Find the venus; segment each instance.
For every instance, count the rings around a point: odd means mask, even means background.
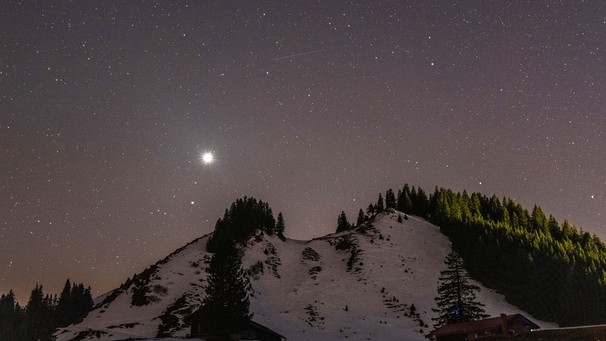
[[[214,156],[212,152],[206,152],[202,154],[201,159],[204,164],[211,164],[214,160]]]

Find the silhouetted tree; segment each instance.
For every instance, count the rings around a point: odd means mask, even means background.
[[[22,325],[23,315],[22,309],[16,301],[13,291],[11,290],[8,294],[0,296],[0,340],[20,340],[24,339],[23,334],[24,330]]]
[[[223,240],[230,240],[239,243],[245,242],[250,237],[254,235],[257,229],[271,235],[276,231],[276,222],[273,216],[272,210],[268,204],[254,198],[243,197],[231,204],[230,208],[225,210],[224,216],[218,220],[215,226],[215,230],[209,238],[207,242],[207,248],[211,253],[216,251],[215,244],[221,244]]]
[[[422,218],[427,218],[429,213],[429,200],[426,193],[425,192],[421,187],[418,187],[416,193],[415,200],[411,202],[413,207],[414,207],[413,211],[419,216],[424,217]]]
[[[276,226],[275,228],[276,234],[280,239],[285,240],[284,234],[285,226],[285,222],[283,216],[281,212],[279,212],[277,219]]]
[[[397,205],[397,210],[406,213],[410,214],[412,209],[412,202],[410,198],[410,189],[408,184],[405,184],[403,188],[403,189],[398,192]]]
[[[336,232],[341,232],[350,229],[350,225],[344,211],[342,211],[338,218],[337,224],[337,228]]]
[[[400,211],[406,213],[411,214],[413,209],[412,207],[413,207],[411,199],[409,195],[409,192],[403,192],[402,196],[401,197],[401,205],[399,201],[399,203]]]
[[[53,328],[53,320],[54,307],[52,298],[48,295],[44,296],[42,285],[36,284],[35,288],[32,291],[26,307],[25,318],[27,332],[26,333],[25,340],[39,340],[43,341],[51,339]]]
[[[394,193],[392,189],[391,188],[386,191],[385,201],[385,205],[387,209],[388,208],[396,209],[397,204],[396,203],[396,198]]]
[[[439,327],[447,324],[472,321],[480,318],[488,317],[483,309],[484,305],[476,300],[476,292],[480,290],[479,286],[469,283],[469,278],[464,266],[463,261],[457,253],[453,251],[447,256],[445,263],[448,268],[440,272],[438,291],[438,296],[435,298],[438,309],[434,310],[439,313],[439,317],[432,319],[436,322],[434,326]]]
[[[376,207],[376,213],[381,213],[383,212],[385,208],[384,205],[384,201],[381,193],[379,193],[379,195]]]
[[[92,308],[93,303],[90,288],[85,288],[83,284],[73,285],[68,280],[59,298],[55,295],[44,294],[42,285],[36,283],[25,308],[21,308],[16,301],[12,289],[8,295],[0,295],[0,340],[33,341],[39,341],[54,340],[53,333],[57,327],[72,323],[81,318]]]
[[[366,213],[370,216],[372,217],[375,213],[376,211],[376,207],[371,202],[367,208]]]
[[[72,299],[71,295],[72,291],[71,281],[67,279],[63,289],[59,296],[56,314],[57,326],[62,327],[66,326],[70,324],[72,320],[72,313],[71,311]]]
[[[227,242],[213,254],[207,271],[208,275],[208,284],[206,288],[206,296],[203,301],[202,310],[202,314],[207,320],[211,332],[222,340],[227,340],[230,335],[241,331],[252,317],[250,310],[250,305],[248,291],[250,284],[241,266],[241,262],[238,252],[233,243]]]
[[[56,310],[56,319],[57,327],[63,327],[78,321],[84,317],[93,307],[93,302],[90,288],[85,288],[83,283],[72,285],[69,279],[67,279],[63,289],[59,297]]]
[[[362,225],[366,220],[366,215],[365,215],[363,210],[361,209],[360,208],[358,215],[357,222],[356,220],[356,225]]]

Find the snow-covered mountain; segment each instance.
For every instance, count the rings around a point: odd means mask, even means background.
[[[250,240],[244,251],[243,267],[250,271],[253,290],[251,305],[254,320],[293,340],[321,339],[326,340],[352,339],[357,340],[425,340],[425,336],[432,328],[437,284],[440,271],[445,267],[444,260],[451,248],[450,241],[440,233],[439,228],[415,216],[398,223],[398,213],[379,214],[373,222],[350,231],[332,234],[309,241],[282,240],[274,236],[260,235]],[[113,340],[170,337],[186,337],[190,331],[186,317],[202,303],[206,281],[206,267],[211,255],[204,250],[208,236],[204,236],[183,247],[111,293],[80,323],[60,330],[56,333],[58,341],[79,340]],[[521,313],[543,327],[552,327],[556,325],[533,319],[530,315],[507,303],[501,295],[482,287],[477,299],[486,305],[486,312],[491,315]]]

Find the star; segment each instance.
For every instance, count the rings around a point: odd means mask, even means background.
[[[323,7],[294,1],[275,6],[243,1],[239,12],[213,2],[191,2],[186,11],[179,2],[125,2],[92,6],[80,4],[68,12],[41,2],[7,1],[15,6],[3,6],[3,28],[9,29],[0,52],[0,98],[10,109],[0,117],[0,152],[4,160],[0,180],[0,261],[0,296],[12,288],[25,304],[38,277],[49,295],[60,292],[65,279],[77,276],[99,295],[121,284],[134,265],[151,264],[180,246],[213,230],[215,220],[240,193],[269,202],[274,212],[281,211],[288,222],[286,236],[297,239],[315,238],[334,232],[337,215],[343,210],[351,218],[388,188],[399,189],[407,182],[430,192],[436,186],[513,197],[524,206],[542,205],[561,222],[564,218],[606,239],[603,150],[606,121],[601,114],[606,84],[596,76],[604,67],[600,54],[606,34],[602,2],[546,0],[540,12],[533,2],[490,2],[480,8],[469,1],[445,8],[426,2],[395,2],[387,9],[377,1],[345,9],[328,1]],[[82,263],[59,268],[51,275],[35,260],[50,254],[49,264],[78,258]],[[117,267],[111,247],[126,251]],[[128,243],[137,239],[151,251],[142,252]],[[45,241],[34,251],[27,245],[38,238]],[[93,263],[89,245],[99,245]],[[159,238],[161,228],[175,232]],[[129,14],[99,16],[98,12]],[[49,226],[54,232],[46,242]]]
[[[201,160],[203,163],[207,165],[210,164],[214,162],[214,154],[211,152],[206,152],[201,155]]]

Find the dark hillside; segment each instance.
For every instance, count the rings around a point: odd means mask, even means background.
[[[426,218],[438,226],[445,235],[449,237],[455,250],[464,258],[470,274],[485,285],[503,293],[510,302],[542,319],[554,321],[563,326],[597,324],[606,322],[606,245],[596,236],[575,228],[565,220],[561,225],[553,216],[546,216],[540,207],[535,205],[531,211],[507,198],[488,197],[478,193],[456,193],[449,189],[437,188],[427,201],[412,200],[411,213],[420,210],[416,205],[429,208]]]

